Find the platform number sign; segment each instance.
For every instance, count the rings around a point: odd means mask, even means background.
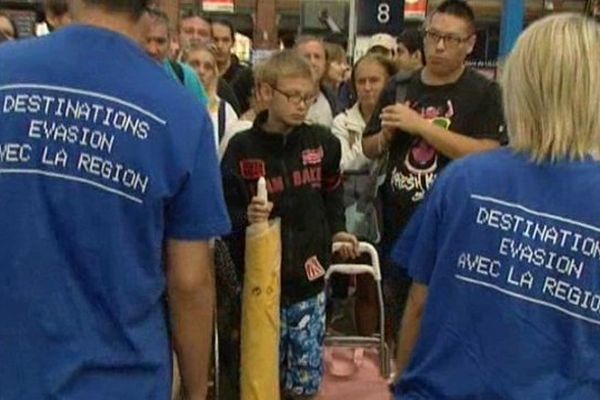
[[[398,35],[403,30],[404,0],[357,0],[358,35],[370,35],[376,33],[388,33],[394,35]]]
[[[391,15],[390,14],[391,8],[388,2],[381,2],[383,3],[379,3],[377,11],[377,19],[378,23],[384,25],[389,23],[391,19]]]

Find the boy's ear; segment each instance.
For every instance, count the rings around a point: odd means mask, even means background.
[[[264,102],[268,102],[272,99],[273,95],[273,89],[268,83],[262,82],[257,84],[256,91],[256,98]]]

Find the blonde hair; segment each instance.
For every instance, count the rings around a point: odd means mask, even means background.
[[[256,85],[263,81],[264,81],[263,74],[264,76],[264,66],[266,62],[267,61],[260,61],[254,65],[252,69],[253,71],[253,83]]]
[[[216,67],[216,50],[214,46],[210,44],[199,43],[195,43],[185,47],[182,51],[182,61],[187,62],[192,53],[199,51],[203,51],[209,54],[215,63]]]
[[[559,159],[581,160],[592,154],[600,156],[600,26],[592,20],[577,14],[558,14],[538,21],[531,25],[519,39],[504,68],[502,80],[504,98],[503,102],[510,140],[510,146],[519,152],[530,154],[532,159],[538,163],[546,160],[555,161]]]
[[[281,79],[293,77],[294,78],[305,78],[313,80],[313,73],[310,64],[301,56],[292,50],[283,50],[274,54],[260,66],[259,73],[261,81],[267,83],[272,86],[276,86],[279,80]]]

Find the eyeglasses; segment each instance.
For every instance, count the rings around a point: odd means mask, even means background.
[[[315,95],[303,96],[299,94],[289,94],[273,86],[273,90],[281,94],[286,98],[289,103],[295,106],[299,106],[302,102],[308,107],[309,107],[316,103],[317,98]]]
[[[448,47],[456,47],[462,43],[466,42],[474,35],[470,35],[464,38],[454,34],[444,34],[427,28],[424,32],[425,36],[425,40],[431,43],[438,44],[440,40],[443,40],[444,45]]]

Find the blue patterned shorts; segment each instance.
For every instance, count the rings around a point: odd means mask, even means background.
[[[325,294],[322,293],[314,297],[281,309],[280,369],[283,391],[299,395],[311,396],[317,394],[322,381],[323,371],[322,351],[325,332]]]

